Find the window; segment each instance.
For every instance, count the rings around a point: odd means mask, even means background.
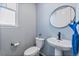
[[[12,26],[16,26],[16,22],[15,19],[16,21],[15,16],[16,8],[16,4],[14,3],[7,3],[9,4],[5,3],[1,3],[0,6],[0,25],[7,25]]]

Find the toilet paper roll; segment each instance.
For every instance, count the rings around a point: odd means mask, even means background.
[[[18,42],[14,44],[15,47],[20,45],[20,43]]]

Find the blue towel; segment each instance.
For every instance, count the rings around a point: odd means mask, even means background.
[[[70,28],[73,30],[74,34],[78,34],[76,27],[78,23],[75,22],[75,21],[71,24],[69,24]]]
[[[78,54],[78,49],[79,45],[78,41],[79,43],[79,37],[76,27],[78,23],[74,21],[73,24],[69,24],[70,28],[74,31],[74,34],[72,36],[72,55],[75,56]]]
[[[78,34],[73,34],[72,39],[72,55],[75,56],[78,54],[78,41],[79,37]]]

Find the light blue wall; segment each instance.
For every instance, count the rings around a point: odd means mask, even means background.
[[[45,38],[52,37],[57,37],[57,33],[60,31],[63,39],[70,39],[71,41],[71,34],[73,33],[71,29],[68,27],[60,29],[54,27],[50,25],[49,18],[49,16],[54,9],[59,6],[64,5],[70,5],[74,7],[75,7],[75,4],[57,4],[53,3],[55,4],[51,3],[53,4],[49,3],[51,4],[37,4],[37,34],[36,35],[39,36],[38,34],[40,34],[41,32],[42,36],[41,37]],[[52,48],[48,45],[46,41],[45,40],[45,44],[43,50],[42,49],[43,53],[45,53],[47,55],[54,55],[54,48]]]
[[[1,27],[0,25],[0,57],[1,55],[4,56],[16,56],[23,55],[25,50],[30,47],[34,45],[32,44],[35,44],[36,30],[36,13],[35,9],[36,11],[35,4],[29,4],[31,3],[26,4],[24,3],[22,4],[18,4],[17,10],[16,13],[16,20],[18,20],[18,26],[16,27],[9,27],[11,28],[8,27],[4,28],[6,27],[2,28],[4,26]],[[11,46],[11,42],[20,42],[20,45],[17,47],[13,47]]]

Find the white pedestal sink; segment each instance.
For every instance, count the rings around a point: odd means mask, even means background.
[[[62,51],[66,51],[71,49],[72,46],[71,41],[72,40],[68,40],[64,39],[59,40],[56,38],[48,38],[47,41],[49,45],[55,48],[55,56],[61,56],[62,55]]]

